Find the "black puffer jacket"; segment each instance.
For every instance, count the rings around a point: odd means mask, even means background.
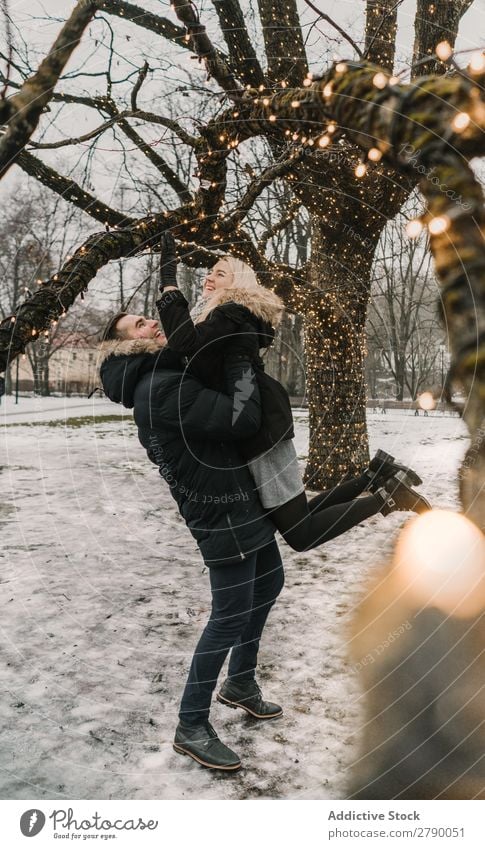
[[[260,348],[268,348],[272,343],[275,335],[274,326],[281,319],[282,301],[270,291],[259,286],[253,289],[229,288],[217,290],[207,303],[207,317],[194,323],[190,314],[187,300],[179,290],[165,291],[157,302],[161,322],[171,350],[185,356],[188,370],[205,384],[220,390],[223,383],[223,358],[225,346],[243,324],[250,325],[257,334]],[[280,383],[265,373],[263,361],[259,358],[253,363],[261,393],[262,415],[261,428],[257,434],[241,443],[239,447],[246,460],[258,456],[282,441],[294,437],[293,418],[288,394]]]
[[[270,542],[275,528],[264,513],[254,487],[254,482],[236,447],[238,441],[255,433],[260,428],[261,408],[259,389],[249,362],[229,358],[225,365],[226,394],[206,388],[193,376],[183,370],[178,357],[167,349],[160,351],[150,339],[104,343],[104,358],[100,370],[104,390],[110,399],[133,409],[140,441],[166,481],[185,521],[197,543],[207,565],[212,566],[225,562],[236,562]]]

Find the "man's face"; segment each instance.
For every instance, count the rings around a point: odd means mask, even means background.
[[[119,319],[116,325],[117,332],[120,332],[125,339],[137,339],[139,338],[152,339],[161,347],[165,346],[167,342],[166,337],[161,329],[158,321],[154,319],[150,319],[139,315],[129,314]]]

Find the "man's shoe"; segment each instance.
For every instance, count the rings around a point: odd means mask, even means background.
[[[216,697],[219,702],[233,708],[241,708],[256,719],[270,719],[280,717],[283,712],[281,706],[274,703],[265,701],[262,696],[261,690],[254,679],[247,681],[241,679],[237,684],[234,680],[226,679]]]
[[[189,756],[206,768],[230,771],[238,770],[241,766],[241,762],[238,756],[221,742],[215,731],[209,722],[205,722],[198,725],[191,725],[180,722],[176,730],[173,747],[176,752]]]
[[[410,487],[420,485],[423,481],[416,472],[412,469],[396,462],[393,456],[379,449],[370,462],[368,467],[364,473],[369,478],[368,491],[375,493],[381,487],[391,478],[399,473],[400,479]]]
[[[412,511],[421,514],[432,509],[430,503],[419,493],[408,486],[406,476],[402,473],[398,473],[386,482],[385,485],[376,492],[375,496],[381,498],[383,503],[380,512],[385,516],[394,511]]]

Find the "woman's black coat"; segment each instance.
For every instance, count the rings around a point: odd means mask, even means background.
[[[133,409],[140,441],[166,481],[185,521],[197,543],[207,565],[213,566],[227,562],[240,561],[272,540],[275,528],[263,511],[249,471],[237,449],[237,443],[257,432],[261,421],[260,393],[249,361],[229,359],[225,368],[226,394],[205,388],[194,376],[183,370],[178,357],[168,350],[160,351],[151,340],[105,343],[106,358],[99,369],[104,390],[110,399]]]
[[[219,290],[210,301],[213,308],[205,320],[195,324],[191,318],[187,301],[180,290],[171,290],[163,293],[157,304],[161,322],[171,350],[186,357],[187,369],[205,384],[218,389],[223,385],[224,348],[237,332],[248,329],[257,334],[260,348],[268,348],[274,339],[274,324],[278,319],[281,312],[280,300],[271,292],[260,287],[256,289],[234,288]],[[257,434],[241,443],[239,447],[246,460],[260,455],[283,440],[294,438],[292,410],[287,392],[279,382],[265,373],[263,361],[259,358],[253,362],[261,394],[262,414],[261,427]]]

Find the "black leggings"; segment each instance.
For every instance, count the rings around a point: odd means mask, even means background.
[[[379,512],[382,505],[379,499],[371,494],[361,498],[357,498],[365,489],[369,482],[367,476],[363,475],[323,492],[308,501],[305,493],[301,493],[286,503],[268,511],[268,515],[287,543],[296,551],[308,551],[340,535],[371,516]]]

